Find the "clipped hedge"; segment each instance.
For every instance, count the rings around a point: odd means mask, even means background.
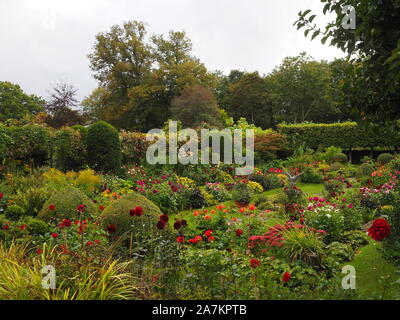
[[[47,200],[42,209],[38,214],[37,218],[46,221],[50,221],[54,219],[58,221],[62,219],[77,219],[79,216],[77,209],[78,206],[82,204],[85,206],[85,210],[84,215],[87,217],[95,215],[98,212],[93,202],[81,191],[73,187],[68,187],[61,190],[50,197],[48,201]],[[55,205],[55,210],[50,210],[50,205]]]
[[[87,135],[87,144],[88,162],[91,168],[97,171],[106,172],[106,173],[110,172],[114,173],[120,171],[122,160],[122,154],[121,145],[118,131],[113,126],[108,123],[100,120],[89,127]]]
[[[20,127],[13,126],[7,127],[3,127],[8,136],[12,139],[13,143],[11,147],[8,151],[10,158],[14,159],[23,160],[28,162],[32,161],[37,165],[44,165],[50,160],[51,152],[52,133],[50,129],[39,125],[25,125]]]
[[[86,147],[84,143],[84,139],[81,132],[70,128],[63,128],[57,132],[55,139],[55,144],[56,166],[59,169],[63,171],[73,170],[77,171],[83,168],[86,162]]]
[[[344,123],[324,124],[303,123],[301,124],[282,124],[278,125],[279,132],[286,135],[291,147],[297,146],[305,144],[308,148],[317,149],[320,147],[326,148],[330,146],[336,146],[347,150],[355,148],[391,147],[396,147],[400,146],[400,134],[389,127],[379,126],[363,127],[354,122],[342,122]]]

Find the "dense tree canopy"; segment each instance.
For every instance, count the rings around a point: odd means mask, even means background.
[[[154,35],[148,39],[145,23],[136,21],[126,23],[122,26],[113,26],[110,32],[97,34],[94,50],[89,56],[92,70],[100,85],[83,103],[86,109],[92,113],[95,117],[108,121],[121,128],[145,131],[162,125],[170,116],[170,108],[173,98],[179,96],[184,88],[197,84],[209,87],[215,86],[214,76],[208,72],[205,66],[196,58],[191,56],[192,44],[183,32],[170,31],[167,39],[162,35]]]
[[[34,95],[28,95],[21,89],[19,85],[13,84],[9,82],[0,82],[0,121],[4,121],[10,119],[20,119],[27,115],[31,114],[36,114],[44,110],[44,100]]]
[[[398,104],[400,100],[400,9],[400,1],[396,0],[379,1],[371,0],[321,0],[324,4],[323,14],[330,13],[335,14],[336,18],[324,28],[320,28],[313,22],[317,16],[309,10],[299,13],[299,19],[295,23],[298,29],[305,28],[305,35],[311,35],[313,39],[321,35],[321,40],[324,44],[330,39],[330,45],[338,47],[347,53],[354,69],[350,70],[344,82],[344,88],[347,93],[344,97],[351,106],[364,120],[378,122],[392,122],[400,119]],[[349,5],[353,6],[355,15],[353,17],[343,8]],[[355,29],[347,28],[345,24],[355,18]]]
[[[175,98],[172,102],[171,113],[172,114],[171,118],[175,120],[181,120],[183,127],[189,127],[194,128],[200,126],[203,122],[213,126],[221,126],[222,122],[221,116],[218,110],[218,106],[215,98],[212,92],[208,89],[199,85],[193,85],[195,86],[188,87],[183,90],[180,96]]]

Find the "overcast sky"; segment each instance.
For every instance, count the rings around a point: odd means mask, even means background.
[[[193,43],[194,53],[211,71],[217,69],[227,73],[232,69],[258,71],[262,74],[267,74],[287,56],[294,56],[305,50],[315,58],[331,60],[344,54],[337,49],[322,45],[319,40],[311,41],[305,38],[302,31],[298,31],[292,26],[300,10],[315,8],[319,14],[321,5],[320,0],[77,0],[0,0],[0,81],[10,81],[18,84],[28,93],[33,93],[46,97],[49,89],[60,80],[73,84],[77,88],[80,100],[89,94],[96,86],[96,82],[92,77],[87,56],[90,51],[97,33],[109,30],[110,26],[130,20],[140,20],[147,23],[149,33],[166,34],[170,30],[184,30]]]

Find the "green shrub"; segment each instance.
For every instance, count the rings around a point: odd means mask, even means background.
[[[351,261],[354,257],[354,252],[352,248],[349,244],[346,244],[338,242],[333,242],[328,245],[324,248],[327,250],[327,254],[335,258],[335,262],[336,261],[340,262],[338,263]]]
[[[398,155],[397,155],[387,164],[387,168],[388,167],[393,170],[396,171],[400,171],[400,156]]]
[[[36,217],[38,213],[42,208],[45,202],[46,202],[50,195],[47,189],[41,188],[28,188],[25,192],[21,193],[14,199],[15,203],[23,208],[27,216]]]
[[[339,147],[343,149],[356,148],[356,147],[365,148],[380,146],[394,146],[399,145],[399,134],[393,132],[389,126],[370,126],[367,128],[359,125],[355,122],[345,122],[341,123],[326,124],[316,123],[282,124],[278,126],[279,132],[286,135],[290,146],[295,146],[304,145],[309,148],[316,150],[320,147],[326,148],[332,146]]]
[[[7,127],[7,134],[11,137],[14,142],[9,151],[12,158],[26,161],[27,162],[33,161],[37,165],[43,165],[48,162],[51,152],[51,131],[47,128],[37,125],[26,125],[21,127]]]
[[[49,226],[46,222],[33,218],[32,218],[27,221],[27,229],[30,234],[35,236],[47,234],[45,233],[49,232],[50,227]]]
[[[323,178],[323,176],[317,172],[316,171],[315,169],[311,168],[307,168],[301,177],[301,181],[304,183],[313,183],[317,184],[322,182]]]
[[[17,205],[11,205],[10,207],[9,205],[5,211],[5,217],[8,219],[15,221],[17,221],[25,215],[25,213],[24,209]]]
[[[56,163],[57,168],[63,171],[75,170],[79,170],[83,168],[86,162],[86,149],[81,132],[70,128],[63,128],[57,132],[55,139],[55,143]]]
[[[367,156],[364,156],[361,160],[362,163],[369,163],[373,162],[373,159]]]
[[[334,163],[330,165],[327,171],[330,172],[332,172],[337,171],[343,167],[343,164],[338,162],[334,162]]]
[[[104,121],[100,121],[90,126],[87,135],[87,146],[88,160],[90,167],[97,171],[106,172],[120,172],[122,157],[121,145],[118,132],[114,127]]]
[[[136,132],[121,131],[120,136],[122,149],[123,163],[126,164],[141,164],[146,158],[146,153],[147,149],[150,144],[150,142],[146,140],[146,134],[142,133]]]
[[[391,161],[393,159],[393,155],[388,153],[383,153],[378,156],[377,161],[382,165],[384,165]]]
[[[344,164],[348,162],[348,158],[346,154],[342,153],[338,153],[332,158],[333,162],[338,162]]]
[[[189,206],[190,204],[191,208],[196,209],[204,207],[207,205],[206,199],[205,199],[203,194],[199,188],[195,188],[191,190],[189,197]]]
[[[87,128],[81,125],[73,125],[75,126],[71,126],[71,129],[75,130],[80,132],[82,139],[82,140],[86,145],[86,141],[88,130]]]
[[[247,204],[250,203],[251,197],[251,192],[247,184],[241,183],[238,184],[234,186],[232,193],[232,199],[236,202],[243,204]]]
[[[264,189],[265,190],[269,190],[269,182],[266,175],[262,174],[252,173],[254,174],[252,174],[248,176],[248,180],[251,181],[259,183]]]
[[[362,247],[368,244],[370,239],[368,235],[364,232],[360,230],[351,230],[353,231],[348,231],[343,233],[343,237],[341,241],[351,246],[354,250],[358,248]]]
[[[133,192],[126,195],[120,199],[112,202],[103,212],[100,216],[99,221],[106,230],[111,225],[115,226],[115,231],[112,235],[114,239],[130,232],[134,233],[136,239],[150,237],[157,231],[157,223],[162,212],[155,204],[143,196],[135,192]],[[143,211],[142,216],[131,216],[129,211],[138,207],[142,207]]]
[[[79,217],[79,212],[77,211],[77,207],[82,204],[85,206],[85,217],[89,217],[94,215],[98,212],[92,201],[81,191],[73,187],[68,187],[52,195],[46,202],[41,210],[38,215],[38,219],[45,221],[49,221],[53,219],[59,220],[62,219],[75,219]],[[55,205],[55,210],[50,210],[50,205]]]
[[[357,177],[370,176],[375,170],[373,166],[371,164],[367,163],[363,163],[359,168],[357,172]]]
[[[266,175],[266,187],[263,189],[266,191],[279,188],[282,187],[282,183],[278,176],[274,174],[270,174]]]
[[[0,126],[0,161],[2,161],[6,159],[9,155],[9,150],[13,143],[13,139],[8,135],[6,130],[4,127]]]

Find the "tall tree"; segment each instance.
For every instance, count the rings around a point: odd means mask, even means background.
[[[271,92],[271,96],[273,101],[275,114],[278,121],[284,121],[294,123],[307,121],[324,122],[335,122],[340,112],[335,106],[332,99],[332,89],[330,85],[331,77],[329,65],[326,61],[317,62],[302,52],[299,56],[285,58],[282,64],[271,73],[267,79]]]
[[[10,119],[19,119],[23,118],[26,114],[32,114],[34,115],[44,110],[44,100],[34,95],[28,95],[23,91],[19,85],[13,84],[9,82],[0,82],[0,121],[4,121]]]
[[[183,90],[180,96],[174,98],[171,109],[172,119],[181,121],[183,126],[194,128],[198,127],[203,123],[213,126],[222,126],[222,119],[217,104],[216,100],[212,92],[208,89],[199,85],[193,85],[195,86],[188,87]]]
[[[90,110],[103,120],[108,121],[121,128],[145,131],[163,124],[170,115],[170,108],[173,98],[180,95],[184,88],[197,84],[209,87],[214,85],[215,78],[198,59],[191,55],[192,44],[184,32],[169,31],[168,39],[161,35],[154,35],[147,40],[145,26],[143,22],[132,21],[125,24],[121,27],[115,25],[109,33],[101,33],[96,38],[96,44],[90,56],[91,66],[100,84],[100,89],[95,90],[83,103],[88,110]]]
[[[330,13],[336,15],[335,19],[324,27],[318,27],[314,21],[317,15],[310,10],[299,13],[299,18],[295,23],[298,29],[305,28],[305,35],[312,35],[312,40],[320,36],[323,44],[330,40],[330,46],[335,46],[347,53],[354,67],[354,75],[346,79],[344,87],[351,93],[348,97],[352,108],[358,111],[359,117],[370,122],[394,122],[400,119],[400,112],[398,106],[400,99],[400,1],[396,0],[377,1],[371,0],[320,0],[324,3],[323,14]],[[347,6],[352,6],[355,10],[349,10]]]
[[[273,126],[273,122],[272,105],[270,101],[266,81],[256,72],[251,73],[246,73],[242,74],[238,73],[231,74],[231,76],[237,76],[237,79],[232,81],[229,87],[229,96],[226,101],[226,110],[236,121],[243,117],[257,126],[264,128],[269,128]]]

